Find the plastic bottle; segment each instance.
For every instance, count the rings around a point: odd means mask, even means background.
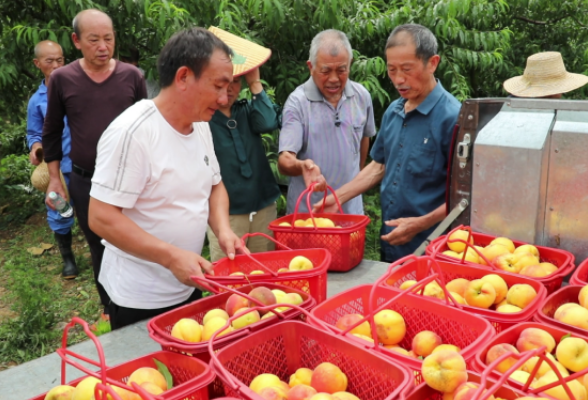
[[[55,208],[60,214],[63,218],[68,218],[73,216],[73,209],[71,205],[64,199],[60,195],[55,192],[50,192],[48,196],[51,202]]]

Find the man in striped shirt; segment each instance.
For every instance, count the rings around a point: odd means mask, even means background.
[[[348,39],[344,33],[336,30],[326,30],[316,35],[311,43],[310,56],[307,62],[311,75],[310,79],[296,89],[289,97],[284,107],[282,125],[279,141],[279,168],[282,173],[291,177],[287,199],[287,212],[292,213],[300,193],[312,182],[318,182],[316,190],[323,190],[325,182],[336,189],[352,180],[364,165],[369,145],[369,138],[376,135],[372,102],[369,92],[361,84],[348,80],[352,56],[352,50]],[[364,214],[361,194],[346,203],[343,207],[344,213],[357,214]],[[311,200],[313,203],[322,198],[322,193],[314,193]],[[300,211],[306,212],[306,202],[301,202]]]

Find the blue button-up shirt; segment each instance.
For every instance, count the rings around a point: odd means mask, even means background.
[[[431,212],[445,202],[447,167],[453,131],[461,105],[458,100],[443,88],[439,81],[436,86],[421,104],[414,110],[406,114],[404,110],[406,100],[401,98],[393,102],[384,114],[381,127],[371,152],[372,160],[385,165],[385,174],[381,186],[381,204],[383,221],[401,218],[422,216]],[[382,241],[382,255],[386,261],[391,262],[411,253],[421,244],[435,227],[433,227],[416,235],[412,242],[399,246],[392,246]],[[381,234],[387,234],[395,228],[382,224]]]
[[[35,142],[42,142],[42,134],[43,126],[47,109],[47,88],[43,79],[38,89],[29,100],[27,111],[27,142],[29,150]],[[71,137],[69,128],[67,122],[67,118],[64,118],[64,128],[62,136],[62,147],[63,157],[60,164],[61,171],[65,174],[71,172],[72,168],[72,163],[69,155],[71,148]]]
[[[341,98],[336,108],[326,101],[311,77],[307,82],[297,88],[289,97],[284,106],[282,124],[279,139],[279,152],[287,151],[295,153],[299,160],[311,159],[319,167],[328,184],[336,190],[353,179],[359,172],[361,139],[376,135],[372,101],[369,92],[361,84],[348,80],[346,84]],[[298,198],[306,186],[302,176],[290,177],[287,200],[287,214],[293,213]],[[345,214],[363,214],[362,196],[357,196],[341,206]],[[323,193],[314,193],[311,197],[311,205],[323,198]],[[306,200],[300,203],[299,212],[307,212]]]

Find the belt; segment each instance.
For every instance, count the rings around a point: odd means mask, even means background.
[[[92,178],[94,171],[90,171],[82,168],[74,164],[72,164],[72,171],[78,175],[79,175],[84,178]]]

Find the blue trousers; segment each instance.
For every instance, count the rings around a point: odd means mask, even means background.
[[[47,219],[50,229],[56,233],[61,234],[66,234],[70,232],[71,228],[74,223],[74,217],[65,218],[60,215],[56,210],[53,210],[46,205],[47,211]],[[63,173],[64,178],[69,190],[70,173]],[[73,208],[73,202],[70,195],[70,202]]]

